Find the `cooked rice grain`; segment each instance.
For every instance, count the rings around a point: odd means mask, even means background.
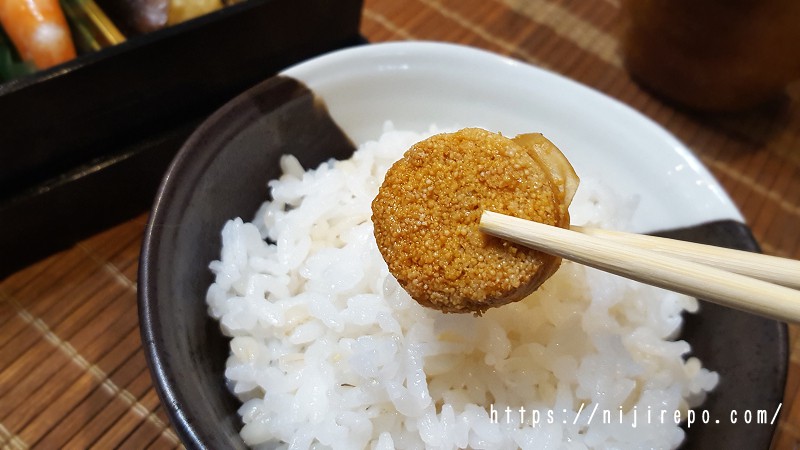
[[[305,172],[292,156],[283,157],[283,177],[270,183],[272,198],[261,207],[253,223],[235,219],[224,225],[221,258],[210,265],[216,277],[207,294],[209,311],[232,341],[225,375],[233,392],[243,401],[241,437],[252,447],[305,449],[516,448],[675,448],[685,435],[673,421],[645,423],[645,411],[683,411],[698,404],[717,381],[717,375],[686,356],[691,347],[684,341],[672,341],[681,325],[681,311],[697,309],[697,300],[566,262],[546,284],[525,300],[488,311],[484,316],[449,314],[421,307],[406,294],[390,274],[377,249],[372,231],[370,204],[388,167],[411,145],[432,134],[395,131],[389,126],[378,140],[366,143],[347,161],[332,161]],[[573,219],[618,229],[631,210],[632,200],[621,198],[597,181],[582,175],[583,182],[571,208]],[[595,407],[612,412],[613,420],[587,419]],[[539,411],[540,423],[533,424],[533,410]],[[634,412],[641,414],[633,429]]]

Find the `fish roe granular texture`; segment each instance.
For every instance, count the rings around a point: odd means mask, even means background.
[[[448,312],[471,312],[479,314],[487,309],[524,298],[554,273],[560,263],[559,258],[482,233],[478,227],[482,211],[489,210],[551,225],[565,226],[569,221],[562,195],[547,169],[521,146],[509,138],[477,128],[468,128],[457,132],[436,135],[414,145],[389,170],[372,206],[375,238],[390,271],[409,294],[420,304]]]

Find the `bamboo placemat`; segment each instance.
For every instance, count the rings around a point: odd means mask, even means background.
[[[0,448],[172,448],[181,446],[154,392],[141,347],[136,312],[137,260],[146,217],[146,213],[76,244],[71,248],[24,269],[0,282]],[[688,145],[712,171],[738,205],[765,253],[800,259],[800,86],[794,85],[785,104],[743,115],[723,117],[694,114],[671,107],[639,88],[624,71],[618,51],[618,1],[494,0],[366,0],[362,21],[362,34],[372,42],[413,39],[457,42],[508,55],[567,76],[623,101],[655,120]],[[795,401],[800,393],[800,341],[796,327],[791,328],[791,365],[780,422],[773,447],[779,449],[800,447],[800,402]]]

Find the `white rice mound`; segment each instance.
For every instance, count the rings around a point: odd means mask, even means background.
[[[690,344],[672,340],[681,326],[681,311],[698,309],[695,299],[644,285],[565,261],[555,275],[526,300],[488,311],[484,316],[446,314],[417,305],[391,276],[377,248],[371,221],[371,203],[389,166],[413,144],[434,133],[396,132],[389,123],[379,139],[362,145],[350,160],[327,162],[306,172],[292,156],[282,158],[283,176],[270,184],[273,199],[263,204],[252,223],[235,218],[224,225],[220,260],[210,264],[216,278],[206,294],[209,311],[232,341],[225,375],[233,392],[244,402],[239,411],[245,423],[240,435],[248,445],[258,448],[331,449],[495,449],[674,448],[682,442],[685,432],[672,420],[672,412],[697,406],[718,381],[717,374],[704,369],[696,358],[686,358]],[[622,229],[636,201],[620,197],[597,181],[584,178],[570,210],[574,223]],[[538,423],[533,423],[534,410],[538,411]]]

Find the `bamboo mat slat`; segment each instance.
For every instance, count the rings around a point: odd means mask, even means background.
[[[0,449],[69,448],[173,449],[182,447],[155,393],[141,347],[136,306],[137,261],[147,214],[143,213],[0,280]],[[716,116],[697,114],[674,107],[643,90],[625,72],[618,49],[619,1],[545,0],[365,0],[361,32],[371,42],[402,40],[434,40],[467,44],[519,59],[584,83],[635,108],[662,125],[692,149],[734,199],[765,253],[800,259],[800,85],[791,86],[787,102],[740,115]],[[773,444],[774,449],[800,448],[800,350],[800,330],[790,327],[790,367],[780,423]]]

